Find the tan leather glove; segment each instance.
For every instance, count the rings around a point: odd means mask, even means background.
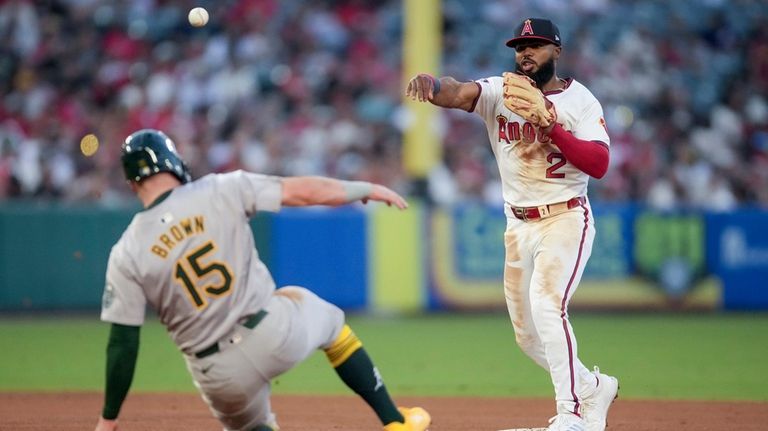
[[[553,104],[543,94],[536,86],[533,80],[523,75],[506,71],[503,75],[504,81],[503,87],[504,91],[504,103],[506,107],[529,122],[541,128],[549,127],[552,123],[556,121],[557,115]]]

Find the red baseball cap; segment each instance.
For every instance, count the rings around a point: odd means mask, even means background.
[[[561,46],[561,40],[559,30],[556,25],[547,19],[537,18],[528,18],[518,25],[514,32],[515,36],[506,42],[506,46],[513,48],[519,43],[526,40],[539,40],[559,46]]]

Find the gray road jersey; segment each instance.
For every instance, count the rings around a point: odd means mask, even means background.
[[[265,305],[275,288],[275,284],[265,265],[259,260],[248,219],[257,211],[279,211],[281,205],[282,185],[280,178],[237,171],[225,174],[213,174],[174,189],[164,200],[136,215],[111,252],[108,265],[101,317],[103,321],[136,326],[143,324],[147,302],[155,310],[176,344],[186,353],[194,353],[208,346],[226,335],[240,318],[257,311]]]

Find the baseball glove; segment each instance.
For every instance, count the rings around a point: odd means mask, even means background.
[[[556,119],[556,112],[554,106],[542,93],[531,79],[523,75],[506,71],[503,75],[504,103],[506,107],[516,114],[521,116],[527,121],[541,128],[549,127]]]

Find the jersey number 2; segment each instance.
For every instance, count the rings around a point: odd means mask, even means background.
[[[232,273],[228,266],[223,262],[219,261],[212,261],[206,264],[200,262],[205,256],[216,250],[214,242],[210,241],[187,255],[176,263],[174,277],[183,284],[193,305],[199,310],[205,308],[207,304],[206,296],[211,297],[219,297],[228,293],[230,290],[233,279]],[[205,278],[216,273],[219,275],[220,283],[216,285],[212,283],[205,284],[200,282]],[[184,266],[185,260],[191,270],[192,276]]]
[[[560,172],[556,172],[559,168],[563,167],[566,163],[566,159],[562,153],[552,152],[547,155],[547,161],[550,163],[554,163],[546,169],[546,178],[565,178],[565,173]],[[559,161],[554,162],[555,158]]]

